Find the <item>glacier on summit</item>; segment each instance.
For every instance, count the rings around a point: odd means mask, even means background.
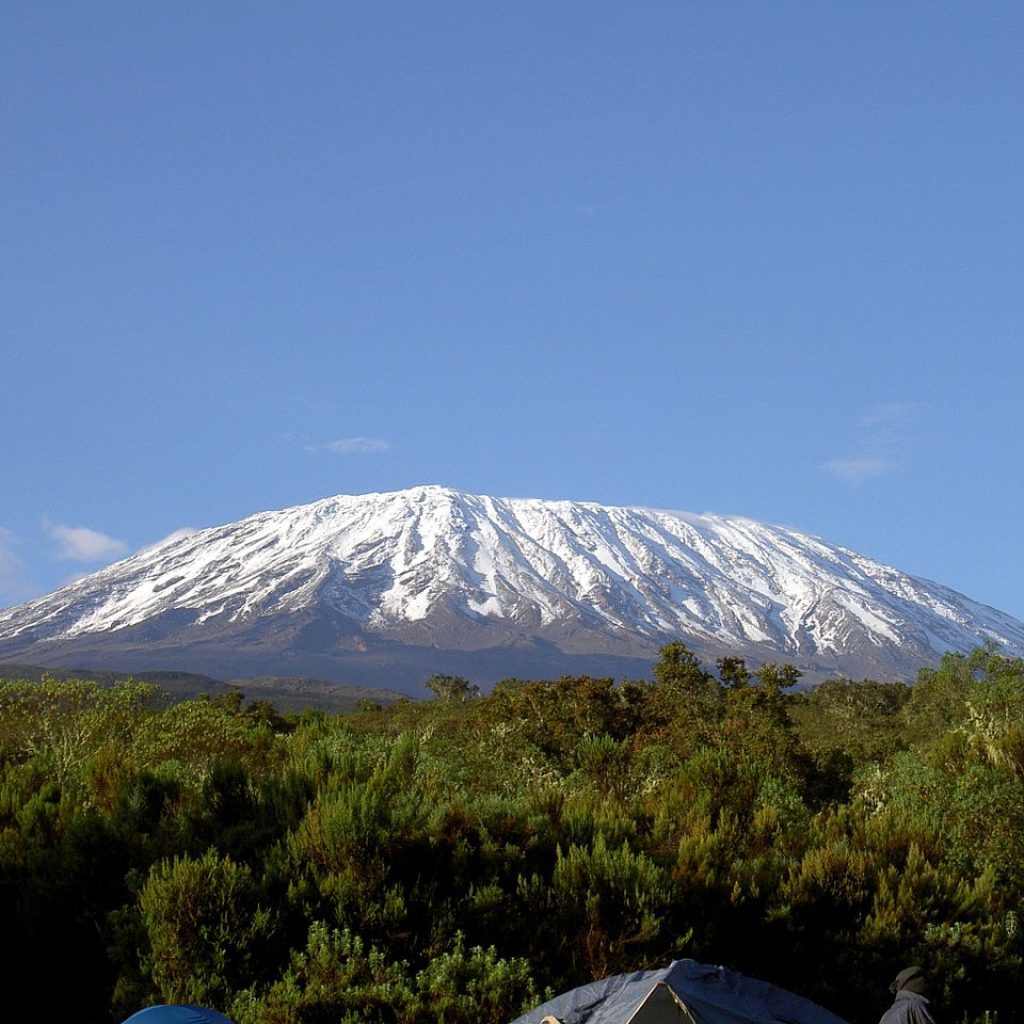
[[[0,611],[0,661],[29,661],[54,667],[174,668],[240,674],[315,674],[332,680],[412,682],[436,671],[460,671],[486,683],[506,675],[552,676],[568,671],[642,674],[663,643],[680,637],[705,659],[737,653],[756,661],[791,661],[813,677],[835,674],[907,679],[945,653],[992,642],[1011,654],[1024,654],[1024,623],[938,584],[916,578],[810,535],[741,518],[555,500],[494,498],[429,485],[391,493],[338,496],[174,537],[34,601]]]

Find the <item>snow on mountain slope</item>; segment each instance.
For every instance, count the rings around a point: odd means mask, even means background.
[[[1012,653],[1024,653],[1024,623],[949,590],[799,532],[744,519],[572,502],[473,496],[438,487],[420,487],[394,493],[335,497],[167,540],[43,598],[0,612],[0,658],[24,657],[40,644],[72,651],[77,640],[168,638],[185,645],[193,635],[228,637],[243,629],[251,639],[263,624],[318,620],[323,652],[337,648],[331,630],[448,650],[540,639],[566,652],[603,651],[647,657],[665,640],[682,637],[702,652],[739,652],[846,672],[853,663],[886,667],[907,661],[906,672],[948,650],[967,650],[988,639]]]

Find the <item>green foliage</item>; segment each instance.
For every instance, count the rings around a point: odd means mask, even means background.
[[[690,756],[702,746],[715,744],[720,737],[722,712],[722,691],[717,682],[684,643],[676,641],[661,648],[659,658],[653,667],[655,685],[644,701],[644,711],[650,726],[658,730],[663,741],[684,756]]]
[[[716,663],[719,670],[719,677],[722,685],[728,689],[741,689],[749,684],[751,675],[743,658],[730,656],[718,659]]]
[[[856,1024],[874,1024],[886,1003],[885,988],[895,963],[920,962],[938,979],[937,1012],[941,1020],[1011,1024],[1024,980],[1024,663],[989,650],[948,657],[915,685],[840,681],[795,694],[793,666],[763,665],[754,677],[740,658],[721,658],[716,679],[681,642],[664,647],[650,682],[574,676],[548,682],[506,680],[484,697],[458,677],[435,677],[437,700],[287,720],[236,692],[174,705],[140,683],[105,688],[85,681],[0,684],[0,958],[50,1019],[120,1020],[157,998],[215,1005],[242,1024],[359,1021],[411,1024],[506,1021],[544,995],[610,972],[638,969],[682,955],[733,966],[816,998]],[[67,984],[50,985],[47,965],[58,960]]]
[[[659,657],[651,670],[655,680],[660,686],[673,687],[681,690],[690,689],[704,689],[712,677],[701,664],[697,656],[681,641],[674,641],[660,648]]]
[[[272,915],[259,905],[251,870],[211,851],[199,858],[179,857],[154,865],[139,895],[138,905],[149,948],[141,964],[164,1002],[224,1006],[230,995],[250,977],[259,945],[266,942],[272,927]]]
[[[441,674],[435,674],[428,678],[425,685],[440,701],[455,702],[464,702],[480,695],[479,686],[460,676]]]
[[[41,683],[21,682],[0,682],[0,759],[17,763],[37,758],[53,781],[62,784],[74,774],[74,769],[88,758],[108,749],[121,750],[155,703],[154,687],[134,682],[120,683],[110,688],[102,688],[96,683],[74,679],[60,682],[46,676]]]
[[[662,955],[676,950],[682,943],[666,929],[666,917],[675,896],[671,877],[644,853],[632,850],[626,841],[611,846],[600,832],[586,845],[573,845],[565,852],[559,849],[549,885],[537,876],[521,883],[521,893],[540,916],[541,925],[552,943],[567,962],[572,978],[596,978],[626,969],[637,955]]]
[[[834,799],[847,799],[856,776],[908,747],[907,728],[904,709],[913,692],[911,687],[898,683],[881,683],[870,680],[858,682],[843,679],[823,682],[807,695],[799,695],[791,702],[790,714],[803,743],[820,774],[831,782],[830,796]]]
[[[416,988],[419,999],[419,1017],[424,1023],[437,1021],[441,1024],[498,1024],[529,1009],[540,1001],[527,961],[521,958],[505,959],[499,957],[494,946],[465,949],[464,936],[457,932],[451,949],[432,959],[416,976]]]
[[[235,997],[231,1014],[238,1024],[326,1024],[341,1021],[350,1024],[390,1024],[401,1021],[413,1024],[497,1024],[540,1001],[527,964],[523,959],[502,960],[493,947],[466,949],[462,933],[455,933],[452,948],[439,954],[420,970],[414,973],[407,962],[391,960],[378,946],[367,946],[359,936],[315,921],[309,930],[305,950],[293,954],[283,977],[261,994],[255,985]]]
[[[283,976],[261,993],[261,986],[254,984],[238,994],[231,1005],[232,1018],[239,1024],[327,1024],[340,1021],[349,1024],[388,1024],[409,1019],[409,1009],[415,1001],[406,963],[392,961],[377,947],[367,949],[362,939],[348,931],[331,928],[318,920],[310,926],[305,947],[301,952],[293,952]]]

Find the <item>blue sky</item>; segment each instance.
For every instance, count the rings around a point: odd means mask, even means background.
[[[318,3],[10,3],[0,11],[2,202],[0,209],[0,606],[33,597],[182,528],[212,525],[330,495],[439,483],[474,493],[588,500],[743,515],[812,532],[1024,618],[1021,441],[1024,436],[1024,7],[1011,3]]]

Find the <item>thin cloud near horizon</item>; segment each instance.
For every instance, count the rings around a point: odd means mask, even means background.
[[[310,452],[319,452],[323,451],[338,455],[363,454],[379,454],[390,450],[391,444],[387,439],[365,436],[353,436],[338,439],[320,444],[307,446],[306,450]]]
[[[858,421],[859,425],[864,428],[871,428],[891,424],[905,425],[914,419],[921,407],[919,402],[890,402],[876,407],[860,417]]]
[[[17,539],[10,530],[0,526],[0,607],[30,599],[39,591],[28,584],[24,577],[25,568],[21,558],[16,551]]]
[[[851,455],[826,460],[820,467],[838,480],[853,484],[860,484],[872,479],[897,472],[907,464],[911,446],[911,426],[917,420],[921,405],[915,402],[890,402],[875,407],[858,418],[855,441]]]
[[[895,471],[896,467],[894,463],[878,458],[866,456],[852,458],[828,460],[822,467],[832,475],[847,482],[860,483],[872,478],[885,475]]]
[[[74,561],[86,563],[100,562],[128,552],[128,545],[123,541],[86,527],[75,527],[54,523],[44,518],[43,526],[47,533],[58,542],[57,559],[64,561]]]

